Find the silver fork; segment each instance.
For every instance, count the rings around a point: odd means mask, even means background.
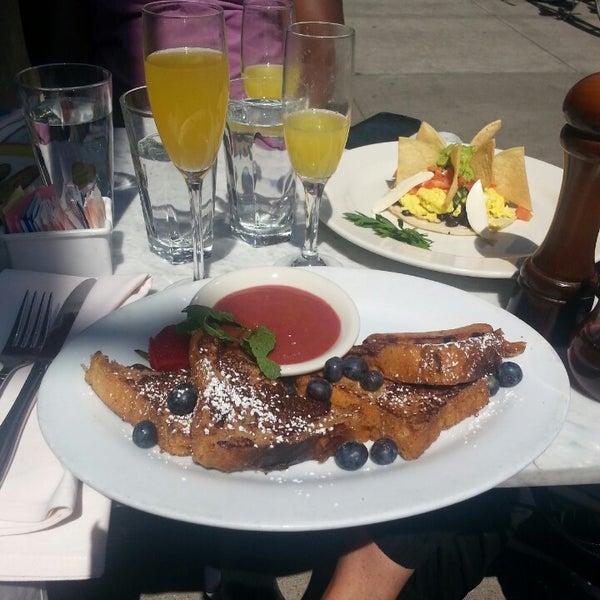
[[[5,345],[0,354],[0,394],[6,382],[18,368],[26,365],[33,361],[40,352],[42,348],[48,332],[52,308],[52,293],[33,291],[27,290],[24,295],[12,328]]]

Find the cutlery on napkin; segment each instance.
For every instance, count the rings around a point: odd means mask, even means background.
[[[38,424],[35,406],[26,425],[13,462],[0,491],[0,536],[36,532],[57,524],[73,515],[79,494],[79,483],[60,463],[45,443]],[[150,277],[146,274],[134,276],[114,276],[99,277],[87,298],[69,334],[75,335],[100,318],[123,305],[146,295],[150,288]],[[85,278],[7,269],[0,272],[0,288],[6,292],[0,297],[0,314],[10,314],[9,310],[17,306],[26,288],[35,285],[36,289],[52,291],[58,302],[63,303],[68,294]],[[0,404],[0,419],[4,419],[32,367],[26,367],[14,375],[4,392]],[[7,335],[11,318],[8,323],[0,322],[0,344]]]
[[[69,334],[72,327],[87,296],[96,283],[95,278],[87,278],[77,285],[62,304],[50,327],[48,334],[39,354],[34,361],[27,377],[9,412],[0,426],[0,488],[9,471],[28,417],[35,402],[39,386],[48,367],[60,351]]]

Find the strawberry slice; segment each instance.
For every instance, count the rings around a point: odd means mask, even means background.
[[[157,371],[172,371],[189,368],[189,334],[181,334],[176,331],[176,324],[166,326],[155,336],[150,338],[149,343],[148,350],[150,366]]]

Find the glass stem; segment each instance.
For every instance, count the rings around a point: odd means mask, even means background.
[[[325,183],[309,182],[303,182],[305,194],[306,224],[305,235],[305,239],[301,254],[308,266],[316,266],[324,264],[319,257],[318,252],[318,234],[320,206]]]
[[[202,190],[203,175],[201,176],[191,176],[186,178],[188,186],[191,218],[193,247],[193,281],[204,279],[205,275],[203,240]]]

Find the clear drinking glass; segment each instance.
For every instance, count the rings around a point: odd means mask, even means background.
[[[74,184],[85,194],[96,185],[102,195],[113,199],[113,163],[112,78],[110,71],[96,65],[73,63],[57,63],[30,67],[17,74],[16,78],[19,94],[35,157],[44,185],[54,185],[58,197],[62,196],[64,187],[68,184]]]
[[[223,136],[228,99],[229,71],[223,10],[219,5],[193,0],[166,0],[146,4],[143,9],[143,48],[146,81],[151,107],[161,139],[172,161],[184,177],[189,190],[194,242],[194,281],[205,277],[203,245],[202,203],[202,185],[216,158]]]
[[[296,22],[288,28],[285,47],[283,95],[283,120],[285,141],[292,165],[303,185],[305,193],[306,220],[305,239],[300,256],[292,260],[291,266],[311,266],[326,265],[328,261],[319,255],[317,244],[320,206],[325,184],[337,168],[346,142],[351,120],[352,84],[354,57],[354,29],[345,25],[323,22]]]
[[[246,92],[248,97],[281,100],[285,35],[288,27],[294,20],[293,6],[291,0],[245,0],[242,15],[241,46],[241,73],[246,82]]]

